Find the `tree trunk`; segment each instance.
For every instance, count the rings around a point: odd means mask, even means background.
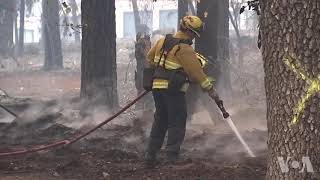
[[[16,13],[16,1],[14,0],[2,0],[0,6],[0,55],[6,57],[11,56],[13,51],[13,36],[14,20]]]
[[[137,94],[141,94],[144,90],[143,85],[143,71],[148,65],[147,59],[146,58],[147,52],[150,50],[151,46],[150,36],[148,36],[142,33],[138,33],[136,37],[135,50],[136,65],[135,78],[135,84],[137,92]],[[136,107],[138,109],[145,109],[145,107],[150,108],[152,108],[152,98],[149,96],[144,97],[144,98],[137,102]]]
[[[14,42],[14,47],[13,52],[15,53],[13,53],[15,57],[17,57],[18,51],[19,36],[18,27],[18,14],[16,14],[14,20],[14,38],[15,36],[14,40],[15,44]]]
[[[219,21],[218,16],[219,16],[218,11],[218,1],[206,0],[202,0],[197,3],[197,13],[200,18],[204,21],[205,25],[205,29],[201,34],[201,38],[197,39],[196,38],[196,43],[195,45],[196,51],[206,56],[211,58],[212,60],[217,61],[218,53],[218,27],[217,25]],[[220,67],[210,67],[207,69],[207,73],[212,76],[216,79],[219,79],[220,73]],[[215,64],[219,65],[218,63]]]
[[[217,34],[218,38],[217,39],[217,57],[220,62],[221,70],[220,69],[221,74],[219,79],[218,80],[219,85],[218,86],[218,92],[219,90],[221,96],[227,98],[225,97],[231,98],[232,90],[230,72],[230,66],[229,45],[229,1],[223,0],[219,0],[217,9],[218,13],[218,17]]]
[[[24,29],[25,9],[25,0],[20,0],[20,24],[19,28],[18,49],[18,56],[22,56],[24,52],[24,31],[25,27]]]
[[[320,159],[320,113],[319,109],[320,105],[320,63],[319,59],[320,55],[320,28],[319,24],[320,14],[320,1],[311,0],[301,1],[293,1],[261,0],[262,15],[261,16],[262,52],[265,71],[265,84],[267,100],[268,144],[268,161],[267,180],[312,180],[319,179]]]
[[[220,75],[220,65],[217,61],[218,55],[218,28],[217,24],[219,24],[218,13],[218,1],[206,0],[202,0],[197,2],[197,13],[200,18],[206,23],[204,32],[201,33],[201,38],[197,39],[195,45],[196,51],[210,58],[211,62],[205,70],[208,75],[214,78],[219,81]],[[197,105],[196,101],[199,100],[202,104],[209,114],[213,123],[217,125],[222,122],[220,119],[221,116],[217,109],[214,112],[215,103],[205,94],[201,94],[203,93],[197,85],[191,85],[187,93],[188,110],[188,114],[193,115],[197,110]]]
[[[180,21],[183,17],[187,15],[188,9],[188,1],[186,0],[178,0],[178,26],[177,24],[179,30]]]
[[[42,34],[44,41],[44,48],[45,54],[44,69],[46,70],[50,70],[59,69],[63,68],[63,61],[61,45],[60,31],[59,10],[59,4],[58,0],[42,0],[42,8],[43,12],[42,17]]]
[[[189,8],[191,12],[192,15],[196,15],[196,11],[195,8],[193,4],[193,0],[187,0],[188,2]]]
[[[148,34],[147,36],[148,30],[147,25],[141,23],[141,20],[138,7],[137,4],[137,0],[131,0],[134,14],[135,24],[136,37],[135,48],[136,70],[135,73],[135,83],[136,89],[138,94],[142,93],[144,90],[142,82],[143,80],[143,70],[146,66],[148,64],[146,59],[146,55],[151,46],[150,36]],[[142,99],[138,102],[136,104],[136,109],[145,109],[145,107],[151,108],[152,106],[152,98],[148,95]]]
[[[136,34],[140,32],[141,32],[140,26],[141,28],[141,22],[138,8],[137,4],[137,0],[131,0],[133,9],[134,16],[135,28]]]
[[[236,33],[237,38],[238,56],[238,68],[240,73],[242,72],[244,60],[244,51],[243,47],[242,38],[240,32],[240,25],[238,23],[239,16],[238,14],[239,10],[234,4],[233,6],[233,16],[229,10],[228,12],[231,23]]]
[[[81,75],[81,97],[86,98],[93,103],[106,105],[112,108],[118,107],[117,84],[116,61],[116,40],[115,7],[115,0],[81,0],[82,23],[84,27],[82,30],[82,42]]]
[[[75,0],[69,0],[69,2],[72,12],[71,10],[72,16],[72,22],[74,26],[75,26],[79,25],[79,21],[77,13],[78,9],[78,8],[77,4]],[[76,43],[80,43],[80,33],[76,31],[74,33],[75,41]]]

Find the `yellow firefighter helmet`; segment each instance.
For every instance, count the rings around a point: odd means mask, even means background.
[[[199,38],[200,36],[200,34],[203,30],[204,24],[200,18],[196,16],[189,16],[191,15],[183,17],[180,21],[180,24],[182,28],[190,30],[195,33]]]

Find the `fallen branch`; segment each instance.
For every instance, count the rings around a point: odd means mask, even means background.
[[[4,106],[0,104],[1,109],[2,108],[15,117],[18,117],[17,113],[16,115],[15,113]]]
[[[0,91],[2,91],[5,97],[10,97],[8,93],[4,90],[0,88]]]

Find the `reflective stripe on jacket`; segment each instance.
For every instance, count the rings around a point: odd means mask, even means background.
[[[192,47],[188,44],[181,43],[178,45],[174,46],[172,50],[167,54],[167,58],[165,60],[164,56],[160,59],[161,52],[160,52],[164,42],[165,37],[157,41],[155,45],[152,47],[148,53],[147,58],[149,62],[151,67],[156,67],[159,63],[159,66],[164,67],[169,70],[181,68],[185,71],[188,76],[189,80],[196,82],[205,90],[210,90],[213,86],[213,78],[208,77],[203,71],[203,68],[206,64],[204,60],[198,55],[196,53]],[[164,79],[153,79],[153,89],[168,89],[168,81]],[[173,36],[174,38],[187,39],[188,37],[183,32],[179,31]],[[186,91],[189,85],[186,83],[181,90]]]
[[[206,68],[205,67],[208,63],[208,62],[207,58],[200,54],[201,53],[196,53],[197,59],[198,59],[200,63],[202,68]]]

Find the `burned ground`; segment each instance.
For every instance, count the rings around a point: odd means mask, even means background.
[[[251,82],[246,86],[250,91],[250,97],[238,96],[226,104],[235,123],[240,129],[245,139],[258,157],[250,158],[245,151],[239,141],[225,124],[218,127],[212,125],[206,112],[199,112],[193,116],[193,121],[188,123],[186,138],[182,148],[182,160],[173,165],[166,163],[164,152],[160,153],[160,163],[155,169],[148,169],[143,166],[143,155],[151,123],[153,119],[151,111],[142,114],[138,109],[132,108],[113,121],[82,140],[70,146],[62,147],[23,156],[0,158],[0,180],[23,179],[27,180],[60,179],[150,179],[168,179],[259,180],[265,179],[266,169],[266,141],[267,137],[265,119],[264,95],[257,94],[255,88],[259,79],[255,82],[248,77],[245,81]],[[0,93],[0,103],[16,113],[20,117],[15,119],[6,112],[0,108],[0,153],[48,143],[67,138],[71,138],[86,131],[114,113],[102,107],[95,108],[87,107],[83,108],[84,104],[79,98],[80,77],[78,56],[68,55],[64,58],[66,68],[61,71],[44,72],[40,69],[41,61],[34,57],[26,57],[22,63],[23,70],[8,69],[0,71],[0,81],[1,87],[7,93]],[[124,48],[118,55],[118,88],[121,107],[135,97],[134,80],[134,65],[128,63],[127,55],[131,53]],[[233,88],[237,91],[241,91],[241,88]],[[250,87],[252,83],[255,87]],[[12,119],[16,123],[11,123]]]
[[[182,160],[176,164],[172,165],[166,163],[163,152],[160,155],[161,163],[154,169],[148,169],[143,166],[143,152],[147,139],[146,126],[142,124],[140,119],[132,119],[124,116],[120,121],[130,121],[135,122],[123,125],[115,123],[98,130],[87,138],[73,145],[54,149],[51,151],[47,151],[21,156],[0,158],[0,175],[1,179],[13,179],[17,178],[28,179],[216,179],[220,180],[225,179],[238,179],[255,180],[264,178],[266,167],[266,162],[265,149],[254,145],[257,142],[266,142],[266,132],[261,130],[245,131],[243,135],[258,156],[257,158],[251,158],[247,156],[238,140],[230,131],[212,128],[208,128],[200,130],[192,124],[188,129],[187,136],[182,151]],[[15,119],[14,123],[1,123],[0,130],[1,134],[0,141],[1,145],[0,152],[5,152],[55,141],[72,137],[85,131],[92,126],[85,126],[79,129],[65,126],[60,122],[68,122],[70,117],[64,116],[63,112],[48,112],[43,108],[44,115],[37,116],[35,120],[24,122],[22,117]],[[24,112],[24,107],[30,107],[37,103],[49,107],[53,106],[54,102],[44,102],[34,101],[29,99],[19,100],[8,100],[6,105],[19,114]],[[17,108],[14,106],[12,101],[16,102]]]

